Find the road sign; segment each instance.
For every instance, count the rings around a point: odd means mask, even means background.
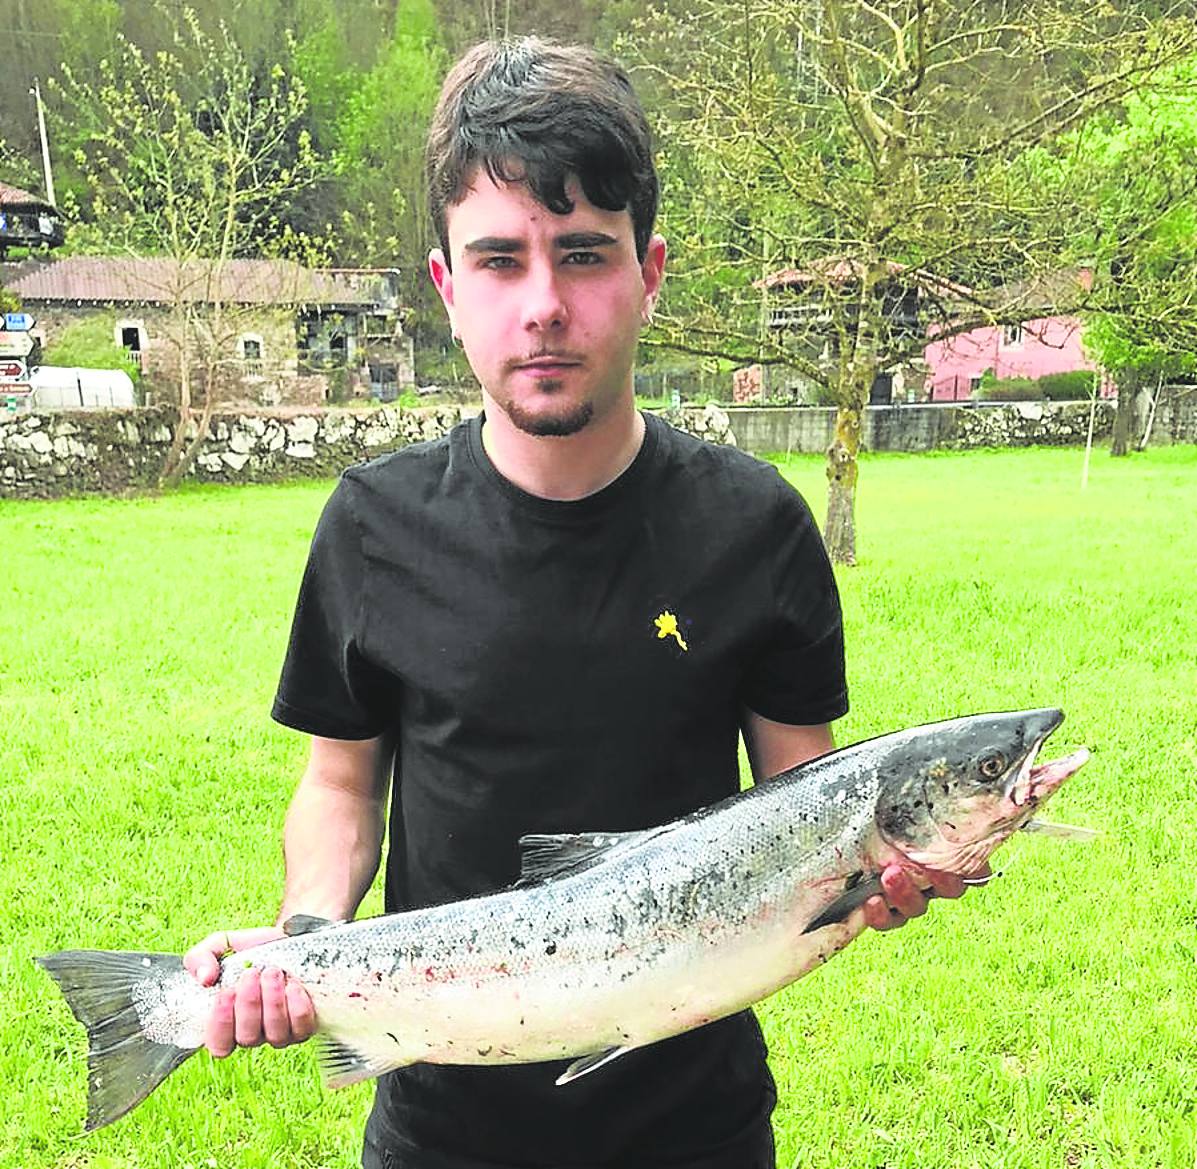
[[[32,400],[32,389],[29,385],[15,384],[6,384],[0,387],[0,408],[6,414],[10,416],[28,411]]]
[[[35,320],[30,313],[6,313],[4,317],[4,330],[16,332],[27,331],[33,328]]]
[[[0,331],[0,358],[25,358],[32,352],[35,343],[33,338],[28,332],[20,331]]]
[[[26,365],[23,360],[4,358],[0,358],[0,381],[7,380],[24,380],[28,373]]]

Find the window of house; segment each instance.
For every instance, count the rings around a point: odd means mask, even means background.
[[[1007,324],[1002,327],[1002,339],[1004,347],[1016,347],[1021,346],[1023,337],[1023,330],[1021,324]]]
[[[263,357],[263,341],[260,336],[247,334],[242,336],[239,341],[241,352],[241,357],[245,365],[247,372],[261,372]]]
[[[144,355],[147,348],[147,337],[144,322],[140,320],[121,319],[116,322],[114,329],[114,341],[125,350],[138,365],[142,365],[144,361]]]

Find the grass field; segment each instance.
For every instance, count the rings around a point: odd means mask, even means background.
[[[781,1165],[814,1169],[1191,1169],[1197,1086],[1197,943],[1193,864],[1197,844],[1197,447],[1156,450],[1119,462],[1097,455],[1087,492],[1080,492],[1080,452],[1055,450],[866,458],[858,503],[862,565],[842,575],[853,711],[836,729],[841,743],[962,712],[1059,704],[1069,715],[1047,755],[1086,743],[1094,757],[1052,806],[1052,818],[1102,829],[1092,846],[1025,837],[998,854],[1002,878],[892,935],[872,934],[762,1008],[781,1096],[776,1117]],[[330,483],[187,491],[169,497],[0,504],[0,889],[4,942],[0,955],[0,1167],[27,1169],[352,1167],[371,1089],[324,1092],[310,1050],[248,1052],[217,1065],[204,1054],[188,1062],[142,1108],[106,1131],[80,1138],[86,1076],[81,1032],[30,955],[72,946],[180,950],[212,927],[270,920],[281,885],[280,824],[305,744],[266,718],[308,538]],[[820,511],[824,489],[820,459],[793,458],[783,468]]]

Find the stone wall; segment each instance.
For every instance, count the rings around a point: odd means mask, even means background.
[[[864,450],[917,452],[935,449],[964,449],[977,447],[1084,444],[1089,419],[1089,403],[1020,402],[999,405],[971,406],[912,404],[865,408],[862,430],[862,446]],[[824,453],[834,437],[835,409],[816,407],[734,407],[727,411],[738,446],[753,453],[789,452],[798,453]],[[1105,441],[1111,432],[1115,406],[1109,402],[1099,402],[1095,422],[1095,441]]]
[[[341,409],[230,412],[213,417],[205,444],[188,474],[193,481],[258,482],[301,476],[334,476],[347,466],[406,444],[440,436],[471,410],[457,405],[407,410],[390,407],[363,410]],[[59,410],[0,418],[0,497],[43,498],[78,492],[117,492],[156,484],[177,423],[177,412],[169,406],[131,410]]]
[[[300,476],[323,477],[403,445],[438,437],[477,407],[450,405],[418,408],[245,410],[216,415],[189,478],[197,481],[256,482]],[[0,417],[0,498],[42,498],[81,492],[117,492],[156,484],[178,417],[171,406],[130,410],[61,410]],[[1088,423],[1088,403],[1017,403],[999,406],[908,405],[867,409],[863,437],[866,450],[918,451],[940,448],[1083,444]],[[668,421],[708,441],[733,444],[752,452],[824,452],[832,437],[835,411],[820,408],[746,407],[724,409],[710,405],[663,412]],[[1156,417],[1154,442],[1197,442],[1197,390],[1182,389],[1162,400]],[[1113,404],[1099,402],[1095,437],[1105,443],[1112,427]]]
[[[1176,386],[1165,388],[1158,405],[1152,429],[1151,445],[1197,443],[1197,386]]]

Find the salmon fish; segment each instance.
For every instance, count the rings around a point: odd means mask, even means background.
[[[497,1064],[574,1059],[558,1081],[563,1086],[629,1051],[740,1011],[820,966],[865,929],[862,903],[879,889],[879,873],[895,861],[917,877],[924,869],[973,874],[1089,756],[1084,748],[1056,762],[1036,763],[1039,748],[1064,717],[1057,709],[973,715],[893,733],[833,752],[681,819],[649,830],[524,837],[522,876],[514,887],[491,895],[348,923],[296,917],[287,923],[287,937],[224,957],[218,986],[234,985],[249,967],[277,967],[304,983],[317,1009],[319,1059],[329,1085],[340,1087],[410,1063]],[[72,950],[39,958],[90,1037],[88,1131],[112,1122],[141,1101],[199,1047],[216,988],[200,986],[172,954]]]

